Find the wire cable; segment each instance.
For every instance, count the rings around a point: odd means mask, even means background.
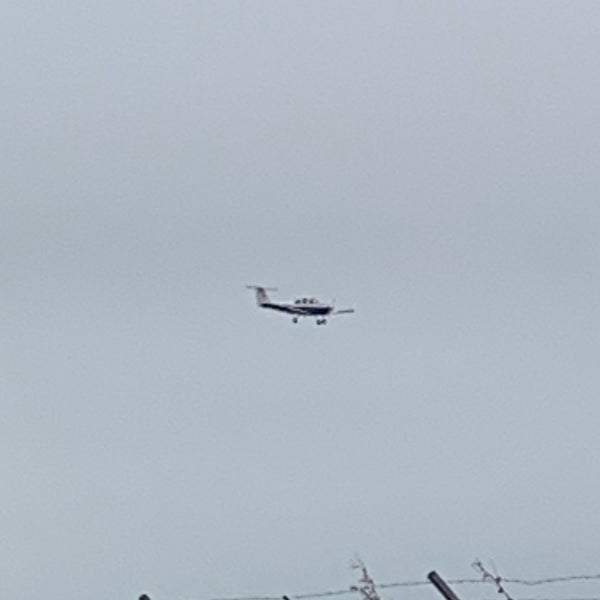
[[[600,581],[600,574],[583,574],[581,575],[569,575],[537,579],[515,578],[501,578],[501,582],[530,587],[573,582]],[[310,592],[288,595],[289,600],[306,600],[355,594],[357,589],[342,589]],[[413,588],[429,586],[432,584],[427,580],[408,580],[389,583],[376,584],[376,589]],[[487,581],[477,578],[459,578],[446,580],[449,585],[490,585]],[[215,598],[211,600],[282,600],[282,596],[274,596],[265,595],[261,596],[243,596],[224,598]],[[572,597],[567,598],[523,598],[519,600],[600,600],[600,597],[580,598]]]

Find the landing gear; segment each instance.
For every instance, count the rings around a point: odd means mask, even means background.
[[[325,325],[327,322],[327,320],[323,318],[324,319],[317,319],[316,322],[317,325]]]
[[[297,317],[293,317],[292,321],[295,325],[296,324],[298,323],[298,319]]]

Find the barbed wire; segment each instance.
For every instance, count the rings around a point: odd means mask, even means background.
[[[600,574],[584,574],[580,575],[569,575],[537,579],[513,578],[504,577],[500,578],[501,582],[530,587],[572,582],[595,581],[600,581]],[[320,591],[288,595],[289,600],[306,600],[355,594],[356,590],[347,588],[343,589]],[[407,580],[389,583],[376,584],[376,589],[410,588],[423,587],[432,585],[428,580]],[[459,578],[446,580],[449,585],[489,585],[489,581],[481,578]],[[225,598],[215,598],[211,600],[281,600],[282,596],[241,596]],[[600,600],[600,597],[580,598],[519,598],[519,600]]]
[[[497,572],[495,567],[492,563],[495,574],[492,574],[483,564],[480,560],[476,560],[472,565],[482,576],[482,581],[484,582],[491,583],[496,586],[496,589],[498,593],[503,595],[507,600],[514,600],[510,595],[505,589],[502,584],[503,579]]]
[[[503,581],[516,584],[528,586],[536,586],[548,584],[552,584],[566,582],[600,580],[600,574],[594,574],[590,575],[572,575],[530,580],[525,579],[503,578]]]
[[[559,597],[553,598],[545,597],[547,598],[537,597],[531,597],[527,598],[519,598],[519,600],[600,600],[600,597]],[[485,598],[481,600],[495,600],[493,599],[487,599]]]

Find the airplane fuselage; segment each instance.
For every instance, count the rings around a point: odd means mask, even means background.
[[[303,297],[299,298],[292,302],[273,302],[269,297],[267,293],[270,289],[260,286],[246,286],[251,289],[255,290],[257,303],[259,307],[293,315],[292,321],[297,324],[299,317],[315,317],[317,325],[324,325],[327,321],[326,316],[354,312],[355,309],[335,310],[334,301],[330,304],[322,302],[314,298]]]
[[[300,316],[324,316],[328,315],[332,312],[333,308],[332,306],[320,304],[308,304],[292,303],[294,304],[286,303],[277,303],[269,302],[261,304],[262,309],[263,308],[275,310],[289,314]]]

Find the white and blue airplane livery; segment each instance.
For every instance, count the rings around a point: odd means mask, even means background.
[[[292,322],[297,323],[300,317],[315,317],[317,325],[325,325],[327,322],[327,316],[334,315],[354,313],[354,309],[346,309],[336,310],[333,301],[329,304],[320,301],[315,298],[304,297],[295,299],[293,302],[275,302],[270,299],[267,293],[269,291],[276,291],[276,288],[270,288],[254,285],[248,285],[247,288],[255,290],[257,303],[260,308],[269,309],[292,315]]]

